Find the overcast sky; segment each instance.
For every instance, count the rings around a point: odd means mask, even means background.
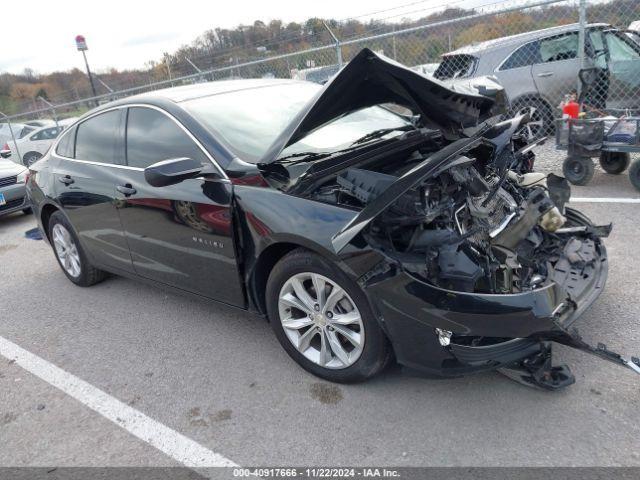
[[[443,0],[311,0],[284,1],[278,0],[242,0],[217,2],[209,0],[155,0],[112,0],[108,1],[74,0],[32,0],[23,3],[10,0],[2,3],[0,35],[0,71],[21,72],[28,66],[38,73],[84,67],[81,54],[75,50],[74,37],[80,33],[86,37],[89,49],[88,56],[92,69],[99,71],[109,67],[124,68],[142,67],[149,60],[161,58],[163,52],[172,52],[180,46],[190,42],[203,32],[216,27],[232,28],[240,24],[250,24],[257,20],[302,21],[313,16],[340,19],[359,16],[380,11],[385,11],[362,19],[391,17],[399,22],[403,16],[414,18],[430,13],[430,9],[450,2]],[[459,4],[470,4],[459,0]]]

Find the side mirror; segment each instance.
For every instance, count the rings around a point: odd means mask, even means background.
[[[195,160],[188,158],[178,158],[174,159],[170,159],[158,162],[147,167],[144,171],[145,178],[148,183],[155,187],[162,187],[176,184],[190,178],[194,178],[202,174],[205,167]]]
[[[0,157],[5,159],[10,158],[12,154],[11,150],[7,149],[3,149],[5,150],[0,150]]]

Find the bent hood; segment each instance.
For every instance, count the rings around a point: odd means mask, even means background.
[[[260,163],[271,163],[276,161],[284,149],[329,122],[357,110],[378,104],[393,103],[404,106],[419,114],[425,126],[441,130],[444,135],[451,139],[459,138],[459,130],[476,125],[497,113],[493,107],[503,107],[503,102],[478,93],[479,88],[472,84],[466,85],[456,82],[447,84],[414,71],[394,61],[365,48],[322,88],[318,93],[296,116],[269,148]],[[499,87],[490,93],[502,100],[503,92]]]

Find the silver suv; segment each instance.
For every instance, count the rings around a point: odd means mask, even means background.
[[[580,69],[579,42],[579,24],[570,24],[496,39],[461,48],[443,55],[443,60],[434,73],[435,78],[446,79],[494,75],[504,87],[514,112],[529,107],[535,107],[538,122],[546,133],[552,130],[554,116],[559,114],[557,108],[565,95],[578,88],[578,73]],[[596,89],[605,107],[613,109],[640,108],[640,46],[621,31],[606,24],[588,24],[585,37],[585,67],[598,67],[605,73]]]

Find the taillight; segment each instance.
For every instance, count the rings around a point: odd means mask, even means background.
[[[3,147],[3,150],[9,150],[10,148],[8,144],[9,143],[5,143]]]

